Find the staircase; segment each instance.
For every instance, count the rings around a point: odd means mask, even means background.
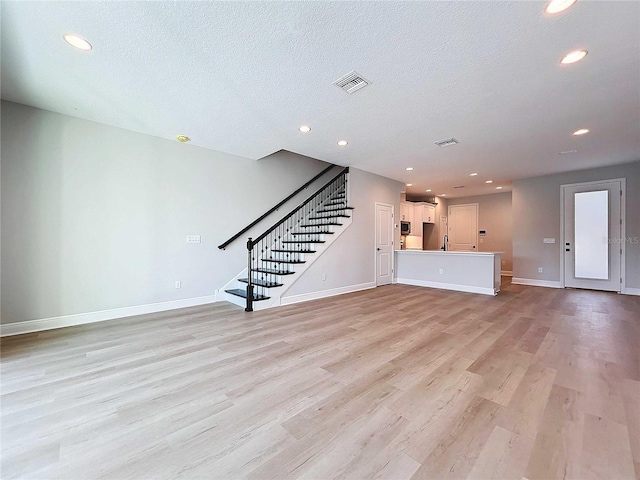
[[[246,312],[280,305],[280,299],[284,293],[295,281],[346,229],[351,223],[351,213],[352,207],[348,206],[348,168],[345,168],[331,180],[282,219],[254,240],[250,237],[247,242],[248,259],[247,268],[225,286],[226,299],[232,303],[245,307]]]

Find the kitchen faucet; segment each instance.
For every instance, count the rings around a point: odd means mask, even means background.
[[[442,245],[441,250],[446,251],[447,249],[448,239],[448,235],[446,234],[444,234],[443,239],[443,247]]]

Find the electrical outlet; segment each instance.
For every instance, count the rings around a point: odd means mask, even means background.
[[[543,273],[543,268],[541,267],[538,268],[538,273]]]
[[[501,261],[501,262],[504,267],[506,265],[506,261],[504,260]]]
[[[444,270],[443,269],[439,269],[439,273],[441,276],[444,272]]]
[[[175,287],[176,289],[180,289],[181,287],[181,281],[175,281]]]
[[[326,274],[322,274],[322,281],[326,281]]]

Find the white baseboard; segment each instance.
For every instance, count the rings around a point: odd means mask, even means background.
[[[396,283],[417,286],[456,291],[489,295],[496,295],[496,291],[492,288],[473,286],[427,281],[411,279],[398,278]]]
[[[631,295],[640,296],[640,288],[631,288],[627,287],[622,293],[627,295]]]
[[[512,280],[512,284],[535,286],[545,287],[552,288],[562,288],[560,281],[552,281],[533,279],[522,278],[518,278],[514,277]]]
[[[513,272],[511,271],[501,271],[501,275],[504,276],[511,276],[511,277],[513,276]]]
[[[353,285],[320,291],[303,294],[288,296],[290,297],[284,297],[280,299],[280,303],[282,306],[318,299],[364,290],[374,288],[376,287],[375,282],[368,282],[366,283]]]
[[[40,319],[4,324],[0,325],[0,336],[3,337],[79,325],[92,323],[126,317],[147,314],[182,308],[207,304],[216,302],[216,295],[212,295],[143,305],[125,307],[114,309],[70,315]]]

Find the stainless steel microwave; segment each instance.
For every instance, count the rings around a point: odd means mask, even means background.
[[[401,221],[401,235],[409,235],[411,232],[411,222]]]

